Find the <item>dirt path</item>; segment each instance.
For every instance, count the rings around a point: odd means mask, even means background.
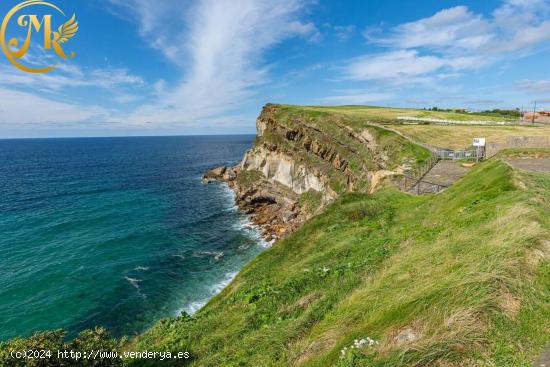
[[[468,172],[468,168],[463,167],[458,163],[451,161],[439,161],[432,169],[424,178],[423,180],[432,183],[447,186],[449,186],[462,177]]]
[[[508,159],[507,162],[516,168],[533,171],[550,172],[550,159],[542,159],[529,158],[525,159]],[[547,366],[550,367],[550,365]]]
[[[550,345],[546,347],[538,361],[532,366],[534,367],[550,367]]]
[[[422,182],[418,184],[413,180],[405,181],[406,186],[401,188],[401,189],[413,194],[423,194],[436,193],[445,187],[449,186],[462,177],[468,172],[468,169],[456,162],[450,161],[440,161],[422,178]]]

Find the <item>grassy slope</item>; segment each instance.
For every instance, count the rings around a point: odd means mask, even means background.
[[[512,136],[550,136],[550,127],[512,126],[453,126],[431,125],[392,125],[391,128],[411,137],[417,141],[432,145],[454,149],[462,149],[472,144],[472,137],[485,137],[489,142],[502,144],[506,142],[507,137]]]
[[[546,174],[518,173],[501,161],[494,159],[477,167],[454,186],[436,196],[411,197],[389,187],[373,195],[347,194],[310,221],[301,229],[262,254],[242,270],[235,281],[193,318],[177,318],[164,320],[134,341],[129,349],[190,350],[196,358],[193,363],[206,366],[221,365],[281,365],[404,366],[437,364],[444,365],[469,365],[526,366],[548,340],[550,328],[550,264],[548,259],[550,176]],[[342,347],[351,345],[354,339],[368,336],[380,342],[377,346],[347,352],[344,359],[339,358]],[[415,341],[399,345],[394,338],[406,328],[421,336]]]

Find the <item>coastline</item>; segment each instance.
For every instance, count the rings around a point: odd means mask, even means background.
[[[262,228],[252,221],[251,215],[241,210],[238,206],[236,200],[236,194],[226,182],[219,182],[219,187],[224,193],[228,200],[228,207],[223,211],[231,212],[238,211],[246,215],[230,226],[250,239],[263,250],[260,253],[271,246],[274,241],[267,241],[262,233]],[[215,297],[234,280],[242,268],[258,255],[257,253],[242,266],[232,271],[224,272],[222,279],[208,287],[210,294],[206,297],[187,303],[175,311],[173,316],[179,316],[184,312],[192,316],[199,311],[211,300]],[[220,256],[223,257],[223,251]]]

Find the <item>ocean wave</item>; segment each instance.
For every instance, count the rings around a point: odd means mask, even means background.
[[[240,231],[248,238],[254,241],[261,246],[265,248],[270,247],[274,241],[266,241],[262,234],[261,227],[253,222],[248,215],[245,215],[238,219],[238,221],[231,227],[234,229]]]
[[[200,256],[203,255],[209,256],[214,258],[216,261],[223,257],[226,254],[222,251],[215,251],[203,250],[199,250],[195,252],[197,253],[196,254]]]
[[[236,212],[238,211],[238,207],[236,204],[236,196],[234,191],[230,188],[228,184],[224,183],[220,185],[222,190],[221,191],[224,198],[226,200],[227,206],[225,210],[227,212]]]
[[[252,246],[258,245],[264,248],[270,247],[274,241],[266,241],[262,235],[261,227],[256,224],[252,221],[250,216],[239,210],[235,202],[235,193],[227,184],[223,183],[219,185],[224,199],[227,204],[225,212],[233,212],[236,218],[235,222],[231,226],[232,229],[241,233],[253,243],[243,243],[238,249],[245,250]],[[181,308],[176,311],[176,317],[183,312],[193,315],[208,303],[208,301],[218,294],[231,283],[238,273],[238,271],[234,271],[226,274],[222,280],[209,287],[205,292],[205,296],[195,300],[191,300]],[[223,251],[199,250],[194,253],[200,256],[202,255],[211,256],[218,260],[225,255]]]
[[[141,291],[141,287],[140,289],[139,283],[143,281],[142,280],[125,276],[124,278],[137,290],[137,294],[144,299],[148,297],[143,293]]]
[[[142,280],[125,276],[124,278],[135,288],[139,291],[140,289],[139,284]]]
[[[218,294],[227,286],[228,286],[238,273],[239,272],[230,272],[225,275],[224,279],[217,283],[211,286],[208,290],[210,294],[206,297],[189,303],[185,306],[177,311],[175,315],[180,315],[184,311],[189,314],[192,315],[199,311],[203,307],[208,303],[208,301]]]

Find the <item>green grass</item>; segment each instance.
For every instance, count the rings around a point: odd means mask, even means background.
[[[517,173],[501,160],[492,160],[478,166],[451,188],[437,195],[413,197],[387,187],[373,195],[347,193],[292,235],[280,241],[245,267],[231,284],[193,318],[177,318],[164,320],[132,342],[128,349],[190,351],[194,357],[192,364],[204,366],[281,366],[296,365],[319,366],[402,366],[449,365],[528,366],[547,341],[550,329],[550,267],[548,259],[550,175],[540,173]],[[340,359],[341,349],[366,336],[379,341],[377,345],[349,351]],[[416,340],[400,344],[395,339],[406,328],[418,335]]]
[[[463,113],[439,111],[432,111],[416,109],[373,106],[302,106],[298,107],[292,106],[287,106],[307,110],[313,113],[317,113],[328,112],[336,114],[340,114],[381,122],[395,121],[399,117],[410,117],[427,118],[442,119],[460,121],[486,121],[497,122],[509,120],[508,118],[501,116],[482,113]]]
[[[471,146],[473,138],[478,137],[485,137],[489,143],[505,144],[508,137],[517,136],[529,136],[546,137],[550,136],[550,127],[524,126],[456,126],[434,125],[391,125],[390,128],[398,131],[416,140],[416,141],[435,146],[454,149],[462,149]]]
[[[310,190],[302,194],[299,201],[305,208],[309,213],[316,213],[322,208],[322,204],[323,194],[314,190]]]
[[[240,173],[237,177],[237,182],[239,185],[246,186],[250,185],[252,183],[256,182],[265,178],[263,174],[259,171],[255,170],[247,170],[249,171],[244,171]]]

